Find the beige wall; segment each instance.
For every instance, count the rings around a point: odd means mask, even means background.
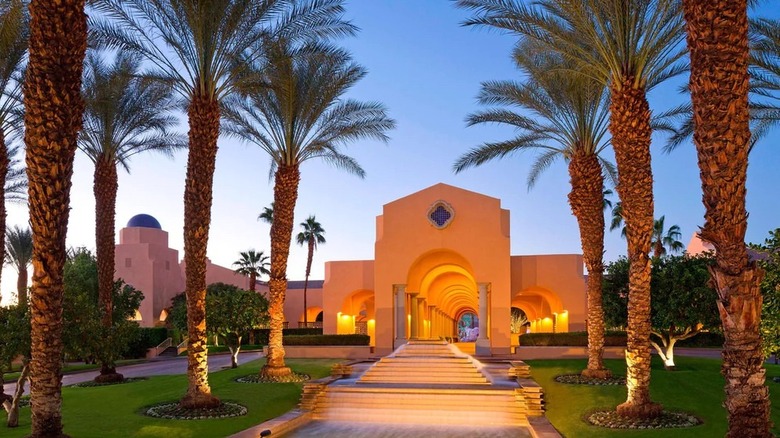
[[[552,319],[557,319],[559,323],[557,331],[585,331],[586,305],[584,268],[582,255],[557,255],[511,256],[512,274],[512,306],[522,308],[531,323],[532,332],[552,332]]]

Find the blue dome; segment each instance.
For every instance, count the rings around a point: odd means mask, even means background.
[[[146,214],[139,214],[132,217],[127,223],[127,227],[138,227],[158,229],[162,229],[160,224],[153,216]]]

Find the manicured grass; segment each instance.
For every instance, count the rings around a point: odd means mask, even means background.
[[[74,437],[123,438],[128,437],[193,438],[224,437],[250,427],[288,411],[298,403],[302,384],[243,384],[232,381],[238,376],[258,372],[265,359],[244,363],[238,368],[210,373],[209,380],[214,394],[224,400],[237,402],[249,408],[246,416],[224,419],[202,420],[167,420],[151,418],[138,413],[144,406],[180,399],[187,387],[186,376],[159,376],[143,381],[126,384],[88,388],[63,387],[63,416],[64,432]],[[329,359],[288,359],[287,363],[295,372],[310,374],[314,380],[329,374],[331,365],[338,361]],[[20,413],[20,428],[6,429],[2,421],[3,437],[14,438],[30,435],[30,408],[23,408]]]
[[[668,410],[688,412],[702,419],[704,424],[692,428],[656,430],[611,430],[588,425],[583,419],[589,411],[612,409],[626,399],[626,386],[606,386],[570,385],[558,383],[553,380],[556,375],[577,373],[586,366],[586,360],[529,360],[532,376],[544,389],[547,419],[566,437],[628,437],[632,438],[651,437],[695,438],[724,436],[727,429],[726,411],[722,406],[724,398],[724,380],[720,373],[720,360],[676,356],[677,371],[665,371],[660,360],[654,356],[652,364],[651,395],[653,400],[659,402]],[[771,418],[775,425],[774,434],[780,434],[780,385],[771,381],[771,377],[780,375],[780,366],[767,364],[767,381],[772,402]],[[617,375],[625,375],[626,368],[624,360],[606,360],[606,365]]]

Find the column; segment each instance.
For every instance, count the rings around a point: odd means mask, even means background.
[[[407,326],[406,307],[406,298],[405,285],[395,285],[394,288],[395,300],[395,304],[394,308],[395,312],[395,335],[394,348],[397,348],[402,345],[407,343],[406,324]]]
[[[419,339],[419,305],[416,292],[415,294],[410,294],[411,300],[410,306],[411,314],[411,334],[410,339]]]
[[[490,351],[489,330],[490,330],[488,318],[489,318],[489,283],[478,283],[479,303],[479,308],[478,312],[479,324],[479,333],[476,345],[476,351],[477,355],[490,355]]]

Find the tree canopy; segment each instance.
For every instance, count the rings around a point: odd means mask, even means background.
[[[717,307],[715,301],[715,291],[709,285],[710,274],[708,269],[714,260],[710,254],[695,256],[666,256],[656,259],[652,269],[651,292],[651,342],[665,362],[667,368],[674,368],[673,349],[677,341],[692,337],[704,330],[718,328],[720,324]],[[603,289],[605,321],[610,327],[622,327],[626,325],[627,317],[628,282],[629,260],[623,257],[607,266]]]

